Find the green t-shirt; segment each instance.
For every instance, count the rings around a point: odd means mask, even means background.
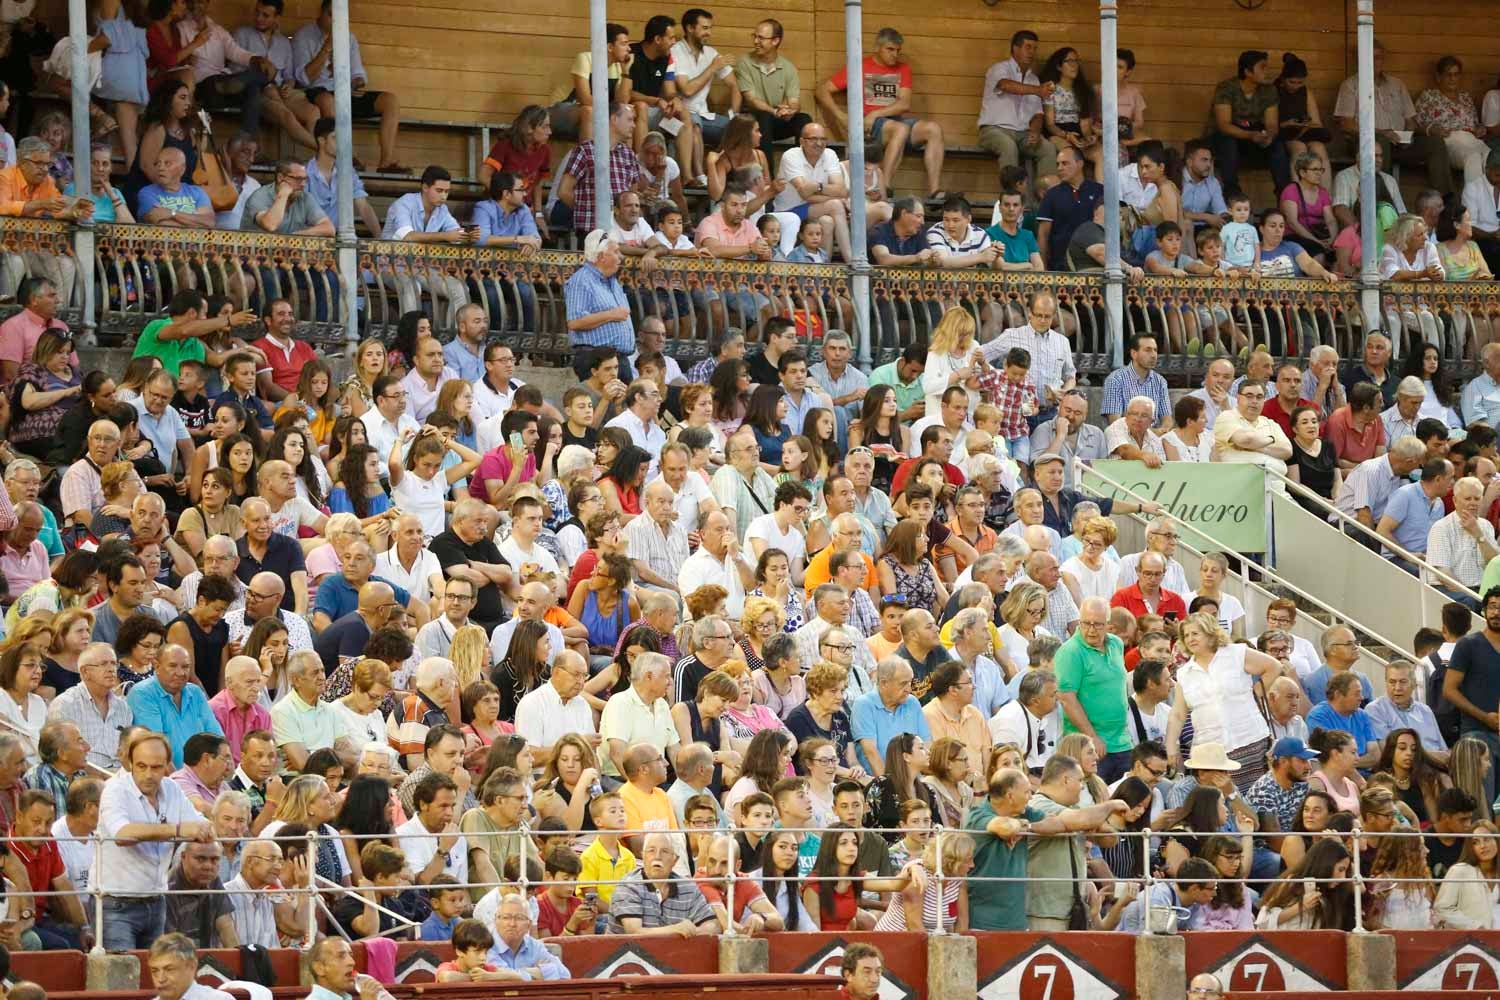
[[[1218,83],[1210,105],[1228,104],[1231,110],[1230,115],[1232,124],[1251,131],[1257,131],[1263,128],[1266,111],[1279,103],[1279,96],[1275,87],[1268,84],[1258,86],[1247,97],[1236,78]],[[1211,119],[1211,123],[1217,132],[1216,119]]]
[[[1110,753],[1131,750],[1133,743],[1128,729],[1127,678],[1123,660],[1123,641],[1109,633],[1105,650],[1100,651],[1084,643],[1082,632],[1077,632],[1060,647],[1053,661],[1059,692],[1074,692],[1086,716]],[[1064,734],[1079,731],[1063,712]]]
[[[920,377],[909,383],[901,382],[897,368],[899,361],[893,361],[871,371],[868,381],[870,386],[886,384],[893,387],[898,406],[903,411],[918,401],[925,399],[925,395]]]
[[[1001,225],[997,224],[984,230],[991,240],[1002,244],[1004,248],[1004,263],[1029,263],[1033,253],[1040,253],[1034,234],[1022,225],[1014,236],[1005,231]]]
[[[197,337],[166,341],[159,340],[159,331],[171,323],[170,317],[152,321],[144,328],[138,338],[132,357],[153,356],[160,360],[164,369],[175,378],[178,374],[180,363],[185,360],[195,360],[201,363],[206,360],[206,350],[202,340]]]
[[[1022,879],[1027,874],[1029,838],[1021,838],[1013,848],[1004,840],[986,832],[987,824],[998,816],[988,798],[983,798],[970,807],[964,821],[964,829],[971,833],[975,844],[973,876],[987,878]],[[1027,930],[1026,912],[1027,885],[1025,881],[990,882],[986,881],[971,881],[969,887],[970,927],[976,930]],[[1044,814],[1028,806],[1023,817],[1031,823],[1045,818]]]
[[[1081,878],[1086,872],[1083,851],[1083,834],[1062,834],[1035,839],[1028,858],[1027,871],[1029,877],[1036,880],[1029,884],[1024,907],[1028,916],[1059,920],[1068,919],[1075,889],[1071,880],[1076,874]],[[1034,794],[1028,805],[1028,819],[1034,811],[1041,819],[1057,815],[1070,809],[1041,794]],[[1057,878],[1064,881],[1043,881]]]

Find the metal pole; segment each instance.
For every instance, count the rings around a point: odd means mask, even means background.
[[[69,0],[68,9],[71,56],[71,105],[73,158],[76,196],[89,197],[91,193],[91,146],[89,86],[90,77],[86,47],[88,41],[86,0]],[[96,324],[94,312],[94,235],[91,222],[82,222],[72,230],[76,271],[76,289],[82,327],[86,339],[92,339]],[[75,289],[59,289],[65,308],[73,301]]]
[[[1106,260],[1105,269],[1105,301],[1111,328],[1111,348],[1114,367],[1123,366],[1123,320],[1124,274],[1121,263],[1119,198],[1120,188],[1117,165],[1119,161],[1117,51],[1117,0],[1100,0],[1101,85],[1102,153],[1105,166],[1103,173]]]
[[[735,885],[735,878],[737,865],[736,850],[737,844],[732,834],[727,837],[728,843],[727,855],[728,859],[725,893],[727,926],[723,936],[730,937],[737,936],[734,917]]]
[[[1353,837],[1354,849],[1349,852],[1351,857],[1351,876],[1353,880],[1354,933],[1364,933],[1366,929],[1363,924],[1362,912],[1363,896],[1363,880],[1360,863],[1362,824],[1357,818],[1353,828]]]
[[[612,95],[608,82],[607,21],[605,0],[589,0],[590,34],[592,60],[591,89],[593,97],[592,118],[594,150],[594,216],[590,228],[608,229],[607,220],[611,218],[613,203],[609,164],[612,147],[609,125],[609,106]],[[685,176],[691,165],[680,165]]]
[[[1149,832],[1140,831],[1141,837],[1142,867],[1144,872],[1143,889],[1143,934],[1152,934],[1152,923],[1151,919],[1152,907],[1151,899],[1152,881],[1151,849]]]
[[[862,0],[845,0],[845,38],[847,77],[848,151],[850,191],[850,239],[852,259],[847,262],[850,270],[857,366],[867,371],[872,367],[874,358],[872,346],[870,273],[867,243],[868,229],[865,193],[865,161],[863,86]],[[882,178],[882,183],[889,188],[892,178]]]
[[[1360,169],[1360,218],[1362,251],[1361,282],[1361,305],[1365,315],[1365,329],[1367,333],[1380,328],[1380,304],[1377,247],[1377,190],[1374,73],[1374,0],[1358,0],[1357,17],[1358,133],[1358,153]],[[1399,350],[1399,338],[1391,330],[1393,354]]]
[[[942,825],[938,824],[934,828],[931,835],[935,840],[935,845],[934,855],[936,868],[937,898],[935,935],[941,936],[947,933],[945,925],[944,889],[945,879],[943,868],[943,847],[941,840],[943,829]]]
[[[315,830],[309,830],[307,835],[306,864],[309,875],[307,905],[307,924],[305,942],[305,948],[311,948],[317,941],[317,913],[318,893],[316,889],[316,874],[317,842]],[[347,0],[335,0],[335,4],[347,3]]]
[[[358,281],[357,248],[354,225],[353,188],[354,170],[351,98],[352,94],[349,0],[332,0],[332,62],[333,66],[337,147],[336,157],[337,249],[345,338],[351,345],[358,341]]]
[[[103,954],[105,950],[103,943],[104,931],[103,927],[104,893],[102,888],[103,856],[103,835],[97,831],[92,835],[94,856],[91,878],[94,888],[94,943],[91,954]]]

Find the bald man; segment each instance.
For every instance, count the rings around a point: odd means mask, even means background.
[[[271,722],[268,710],[258,702],[266,686],[260,664],[251,656],[235,655],[224,666],[224,687],[209,700],[209,706],[229,743],[231,754],[237,766],[240,762],[245,734],[259,730],[270,730]]]
[[[851,514],[839,514],[830,523],[831,540],[827,546],[810,557],[803,578],[805,597],[810,599],[817,586],[833,581],[829,562],[835,553],[845,551],[859,551],[866,568],[864,587],[873,602],[879,603],[878,579],[873,560],[863,549],[863,528],[859,518]]]
[[[647,484],[642,494],[642,516],[634,518],[624,530],[623,534],[635,581],[642,586],[677,593],[678,574],[690,555],[689,539],[686,531],[677,523],[676,491],[661,478]]]
[[[429,605],[430,617],[434,618],[442,614],[443,570],[436,556],[427,548],[422,520],[416,514],[406,513],[396,519],[393,530],[391,546],[376,556],[374,573],[377,577],[407,590],[413,598]]]
[[[186,170],[186,158],[181,150],[171,146],[163,146],[155,161],[157,183],[148,185],[139,192],[137,203],[137,214],[143,223],[167,227],[191,229],[214,229],[216,216],[211,201],[203,188],[183,180]]]
[[[259,496],[267,502],[271,512],[273,532],[299,541],[300,528],[309,528],[320,537],[300,539],[305,552],[322,544],[328,518],[305,498],[298,495],[296,472],[290,464],[279,459],[262,462],[256,476]]]
[[[702,542],[698,551],[684,561],[678,575],[678,592],[688,596],[702,586],[713,584],[724,588],[727,592],[726,613],[736,621],[743,611],[745,593],[755,586],[754,567],[743,557],[733,523],[723,511],[715,511],[705,519],[701,532]]]
[[[500,664],[508,653],[512,635],[521,621],[535,621],[545,625],[550,646],[549,662],[566,647],[566,638],[562,629],[543,618],[555,603],[555,596],[546,584],[535,581],[522,585],[513,618],[494,629],[491,644],[491,663]],[[583,636],[587,637],[587,628],[578,623],[575,629],[581,629]]]
[[[328,673],[332,673],[343,659],[360,657],[372,633],[388,624],[400,625],[404,620],[403,607],[392,587],[384,582],[371,580],[360,588],[355,609],[334,621],[319,633],[313,645]]]
[[[257,622],[266,617],[275,617],[287,628],[289,653],[312,649],[312,634],[306,618],[282,608],[286,587],[284,581],[274,573],[262,572],[253,575],[246,584],[242,597],[242,607],[228,611],[223,618],[229,630],[229,643],[242,645]]]

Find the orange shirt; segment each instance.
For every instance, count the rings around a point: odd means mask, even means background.
[[[62,197],[52,177],[48,174],[34,187],[28,186],[19,166],[14,166],[0,170],[0,216],[22,216],[26,202],[36,200]]]
[[[831,544],[811,557],[805,570],[804,585],[807,597],[810,598],[814,589],[818,586],[831,580],[829,566],[832,550]],[[866,565],[866,576],[864,587],[868,590],[878,587],[878,581],[873,560],[866,554],[861,551],[861,557]]]

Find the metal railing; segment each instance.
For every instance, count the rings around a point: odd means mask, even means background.
[[[1180,831],[1184,836],[1246,838],[1259,842],[1297,838],[1312,841],[1334,837],[1351,843],[1349,876],[1342,878],[1319,878],[1320,883],[1353,885],[1355,932],[1364,932],[1363,906],[1369,875],[1361,870],[1359,843],[1370,838],[1432,836],[1417,829],[1397,826],[1389,830],[1372,831],[1356,821],[1350,831]],[[308,886],[269,886],[264,890],[283,896],[306,896],[306,937],[303,945],[310,946],[318,932],[318,915],[322,912],[335,932],[349,939],[322,897],[340,894],[360,899],[394,921],[394,926],[364,937],[383,937],[406,932],[418,925],[401,911],[381,905],[356,888],[333,882],[312,872],[321,835],[310,830],[305,839],[310,878]],[[1177,883],[1178,878],[1156,874],[1152,841],[1173,837],[1174,830],[1118,830],[1102,828],[1045,835],[1029,832],[1020,835],[1033,840],[1061,837],[1139,839],[1141,871],[1112,873],[1116,881],[1131,882],[1139,876],[1143,934],[1162,933],[1153,923],[1152,887],[1164,882]],[[966,884],[997,883],[1064,883],[1080,886],[1099,878],[1088,874],[995,876],[972,873],[956,876],[942,869],[942,844],[938,844],[936,869],[926,874],[935,883],[937,898],[941,904],[948,883],[957,878]],[[442,888],[491,891],[513,885],[525,899],[541,885],[579,889],[621,885],[635,878],[550,879],[543,883],[529,883],[524,863],[516,881],[450,883]],[[722,827],[695,831],[706,836],[725,838],[729,844],[727,869],[721,879],[728,924],[722,927],[723,936],[736,937],[736,884],[749,876],[737,864],[738,846],[734,834],[743,828]],[[909,828],[829,827],[778,827],[774,830],[823,836],[833,833],[922,834],[934,838],[972,836],[983,831],[948,828],[936,824],[930,827]],[[104,900],[108,894],[94,877],[92,886],[72,891],[53,889],[31,891],[25,895],[44,898],[91,895],[93,899],[94,954],[103,954]],[[433,833],[339,835],[341,839],[373,840],[439,839],[451,834],[444,831]],[[174,890],[163,887],[152,896],[242,895],[244,890],[191,888]],[[1247,868],[1244,874],[1192,880],[1196,883],[1263,883],[1277,879],[1253,878]],[[795,881],[798,887],[850,880],[851,874],[798,876]],[[95,872],[102,871],[105,843],[118,840],[95,834],[88,838],[94,853]],[[1379,883],[1430,885],[1438,879],[1380,875]],[[689,831],[637,830],[602,831],[625,837],[669,833],[685,839]],[[937,921],[928,931],[936,936],[951,933],[945,919],[946,912],[939,904]],[[1463,840],[1496,836],[1488,831],[1442,833],[1446,837]],[[650,881],[671,884],[698,882],[696,875],[679,876],[669,872],[666,877]],[[269,840],[284,843],[280,838],[218,838],[221,845]],[[51,837],[11,837],[21,843],[49,842]],[[1457,883],[1489,880],[1476,879],[1447,875],[1444,880]],[[579,831],[556,831],[547,836],[580,836]],[[925,928],[925,903],[918,902],[918,915]],[[522,827],[518,832],[528,836],[537,832]]]
[[[1308,279],[1147,278],[1127,282],[1122,331],[1110,329],[1103,272],[1004,272],[965,270],[873,268],[868,348],[872,365],[887,362],[914,340],[927,337],[944,310],[957,305],[973,314],[984,338],[1024,322],[1024,297],[1043,288],[1059,298],[1059,327],[1073,342],[1080,371],[1101,375],[1113,370],[1118,343],[1137,331],[1158,335],[1163,371],[1193,381],[1210,358],[1201,345],[1217,340],[1220,354],[1244,343],[1264,344],[1281,357],[1300,358],[1319,343],[1334,346],[1344,358],[1358,358],[1361,336],[1372,329],[1405,330],[1410,340],[1436,344],[1455,376],[1474,369],[1478,346],[1490,339],[1500,318],[1500,282],[1390,283],[1382,290],[1383,316],[1363,315],[1357,282],[1329,284]],[[336,240],[241,231],[208,231],[102,224],[90,227],[94,236],[96,324],[107,337],[129,338],[183,286],[226,295],[241,307],[279,296],[292,299],[307,338],[342,345],[347,294],[339,285]],[[403,311],[425,307],[440,331],[452,331],[456,307],[472,301],[486,308],[492,332],[512,335],[518,352],[566,357],[570,352],[561,286],[582,260],[577,252],[547,251],[527,255],[511,250],[361,239],[355,303],[362,333],[389,337]],[[637,322],[656,314],[666,323],[672,356],[689,363],[704,356],[710,336],[728,325],[747,330],[753,339],[768,315],[790,315],[814,349],[827,329],[854,330],[850,267],[761,262],[663,258],[647,269],[629,257],[621,274]],[[12,293],[21,276],[47,273],[63,285],[64,317],[81,321],[82,292],[69,261],[77,226],[43,219],[10,218],[0,235],[8,255],[0,274],[0,294]]]

